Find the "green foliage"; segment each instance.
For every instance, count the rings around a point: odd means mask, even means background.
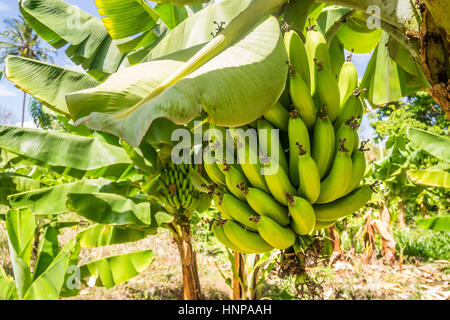
[[[394,231],[394,236],[397,242],[397,250],[404,255],[426,259],[443,260],[450,260],[450,232],[443,232],[420,229],[416,229],[402,230],[398,229]]]
[[[406,137],[407,128],[414,128],[423,129],[436,134],[445,134],[450,124],[450,120],[447,117],[444,111],[440,108],[429,94],[423,92],[409,96],[405,102],[400,101],[394,102],[378,108],[375,112],[370,114],[369,117],[372,118],[371,125],[375,130],[376,135],[375,140],[379,142],[385,139],[389,136],[399,136]]]

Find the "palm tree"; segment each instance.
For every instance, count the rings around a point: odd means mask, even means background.
[[[52,55],[56,50],[50,47],[47,48],[41,47],[42,42],[38,35],[34,32],[32,28],[21,15],[17,19],[6,19],[4,22],[6,26],[6,30],[0,33],[0,63],[3,63],[4,59],[9,55],[20,56],[45,61],[52,60]],[[22,128],[24,123],[26,99],[26,92],[24,92],[22,110],[22,115],[21,122]]]

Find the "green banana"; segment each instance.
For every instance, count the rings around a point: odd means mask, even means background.
[[[299,186],[298,159],[298,145],[300,144],[307,153],[311,153],[310,140],[308,130],[305,124],[302,119],[298,115],[298,110],[293,110],[290,115],[288,135],[289,137],[290,161],[289,162],[289,176],[292,183],[295,187]]]
[[[335,152],[336,155],[338,151],[340,146],[340,141],[344,141],[345,139],[345,145],[349,152],[350,157],[353,153],[355,141],[355,125],[353,117],[341,125],[341,126],[337,131],[336,133]]]
[[[245,136],[242,131],[233,129],[230,134],[234,137],[236,137],[237,147],[237,151],[239,162],[241,168],[248,180],[251,185],[264,191],[269,192],[269,191],[262,173],[263,168],[261,164],[257,149],[257,142],[258,138],[256,133],[253,129],[250,134],[253,136],[255,145],[251,145],[252,137],[250,137],[249,142],[246,141]]]
[[[373,192],[372,188],[373,186],[366,185],[351,192],[350,194],[331,203],[314,205],[314,209],[316,213],[317,219],[321,221],[333,221],[339,219],[355,212],[365,205],[371,198]]]
[[[321,113],[314,127],[312,145],[312,152],[311,154],[318,167],[321,179],[327,174],[331,167],[333,160],[334,153],[335,149],[335,133],[331,122],[326,113],[326,108],[325,106],[321,109]]]
[[[211,229],[215,237],[224,245],[231,250],[243,253],[247,253],[242,249],[233,244],[227,237],[224,231],[223,225],[224,223],[216,221],[212,224]]]
[[[295,188],[292,185],[289,179],[288,174],[282,169],[284,168],[279,167],[276,173],[272,174],[267,174],[264,176],[268,187],[272,195],[277,201],[286,206],[288,205],[288,201],[285,193],[291,194],[295,194],[296,192]]]
[[[299,153],[298,160],[298,165],[299,183],[298,194],[303,197],[311,203],[315,203],[319,197],[321,185],[320,175],[319,170],[316,163],[309,153],[304,150],[302,145],[298,144]]]
[[[274,132],[272,131],[274,128],[267,120],[261,119],[257,121],[258,140],[259,142],[260,153],[264,156],[273,159],[277,160],[281,168],[288,172],[289,168],[287,159],[281,142],[279,137],[273,137]],[[272,139],[278,143],[278,150],[274,150],[275,147],[272,147]]]
[[[337,220],[330,221],[326,221],[316,220],[316,223],[314,229],[317,230],[325,229],[330,227],[334,225],[337,221]]]
[[[352,53],[347,58],[347,60],[342,67],[339,76],[338,84],[339,88],[340,96],[340,105],[342,106],[348,98],[352,95],[358,84],[358,75],[357,70],[355,66],[351,61]]]
[[[291,72],[290,81],[290,92],[293,104],[298,111],[301,117],[305,123],[309,130],[311,129],[316,121],[317,117],[316,108],[314,101],[310,93],[310,89],[309,87],[299,74],[295,74]]]
[[[227,187],[231,193],[241,200],[245,201],[245,197],[242,191],[239,187],[243,182],[244,186],[248,187],[250,184],[245,175],[234,167],[232,166],[228,166],[225,170],[224,174]]]
[[[257,188],[249,188],[243,191],[246,196],[246,199],[251,208],[260,215],[269,217],[276,221],[279,225],[285,226],[289,225],[290,221],[288,214],[288,210],[283,206],[273,199],[273,197],[267,193]]]
[[[321,62],[322,66],[327,69],[329,69],[331,64],[330,59],[328,45],[325,39],[321,33],[317,31],[311,30],[306,33],[306,39],[305,48],[307,55],[311,79],[310,84],[311,92],[311,96],[315,96],[317,89],[316,68],[315,61]]]
[[[219,185],[225,186],[226,185],[225,176],[218,166],[213,155],[208,151],[204,153],[203,160],[204,158],[203,165],[207,174],[213,182]]]
[[[339,110],[338,116],[335,121],[334,126],[335,130],[339,129],[339,127],[349,119],[353,117],[355,119],[361,119],[364,111],[363,103],[359,97],[362,92],[357,89],[356,88],[352,95],[350,95]]]
[[[220,212],[226,213],[222,215],[227,216],[247,227],[249,229],[256,231],[257,229],[256,223],[249,219],[253,216],[258,216],[258,214],[246,203],[240,200],[231,194],[226,193],[222,195],[224,196],[219,196],[220,200],[216,204]]]
[[[327,113],[329,118],[332,123],[336,120],[340,109],[340,96],[338,82],[329,69],[325,68],[319,63],[317,67],[316,78],[316,93],[318,101],[320,101],[320,105],[327,105]]]
[[[321,187],[321,191],[317,203],[328,203],[334,201],[339,198],[344,194],[347,189],[349,185],[352,173],[352,160],[349,154],[349,150],[345,147],[345,140],[340,140],[340,147],[334,159],[332,167],[329,174],[322,182]]]
[[[214,192],[213,196],[213,200],[217,209],[218,209],[223,218],[224,218],[228,220],[232,220],[233,218],[228,213],[222,205],[222,203],[224,195],[223,193]]]
[[[225,224],[223,228],[226,236],[236,247],[241,248],[243,252],[250,253],[262,253],[267,252],[273,250],[273,247],[268,244],[258,233],[247,230],[234,221],[228,220]]]
[[[277,102],[268,112],[264,114],[264,118],[267,120],[276,127],[283,131],[287,131],[288,129],[289,113],[283,105],[279,102]]]
[[[306,200],[300,197],[294,196],[290,196],[288,200],[288,204],[289,212],[291,216],[292,220],[291,225],[292,229],[299,235],[306,235],[310,233],[314,228],[316,221],[316,216],[313,208],[310,203]]]
[[[365,144],[366,146],[367,141],[363,141],[359,149],[353,153],[352,158],[352,174],[351,181],[345,193],[345,195],[346,195],[358,187],[361,182],[361,181],[364,176],[366,169],[366,162],[364,152],[369,150],[365,148]]]
[[[280,225],[275,221],[268,217],[263,216],[259,217],[254,217],[254,221],[257,221],[258,232],[265,241],[270,245],[275,248],[282,250],[286,249],[292,246],[296,239],[295,233],[288,227],[284,227]]]
[[[290,30],[284,34],[284,41],[288,55],[289,59],[289,64],[294,72],[300,75],[303,80],[306,84],[308,88],[310,87],[311,79],[308,59],[306,51],[304,42],[300,37],[294,30]]]

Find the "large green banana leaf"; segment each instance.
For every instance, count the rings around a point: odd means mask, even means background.
[[[76,182],[49,187],[11,195],[8,200],[9,200],[11,206],[16,209],[21,209],[26,208],[33,212],[34,215],[55,215],[65,213],[70,211],[66,206],[66,198],[69,193],[90,193],[99,192],[103,186],[107,185],[109,181],[103,180],[85,180]]]
[[[103,286],[109,289],[116,285],[124,282],[136,276],[143,271],[148,268],[155,258],[152,250],[146,250],[115,256],[109,257],[94,261],[80,267],[81,273],[81,278],[84,279],[92,277],[96,277],[96,286]]]
[[[436,157],[441,160],[450,163],[450,140],[448,137],[434,134],[426,131],[414,128],[408,128],[407,133],[408,139],[425,151]]]
[[[99,82],[86,74],[43,62],[26,58],[13,56],[9,56],[5,61],[6,71],[6,77],[20,88],[38,99],[45,105],[54,111],[64,115],[69,116],[69,114],[65,100],[66,94],[77,91],[98,86]]]
[[[120,147],[109,144],[103,139],[96,137],[85,137],[64,133],[6,126],[0,126],[0,148],[12,153],[33,161],[42,166],[49,166],[54,170],[58,172],[80,178],[85,175],[95,177],[105,177],[113,179],[124,179],[134,172],[133,166],[131,161],[124,150]]]
[[[74,63],[80,65],[85,69],[94,77],[98,79],[102,79],[112,73],[116,72],[125,57],[119,50],[108,33],[101,20],[92,16],[76,7],[72,6],[61,0],[21,0],[19,4],[21,12],[26,20],[31,25],[38,35],[58,49],[68,43],[70,43],[66,53]]]
[[[63,287],[67,269],[68,268],[71,256],[71,251],[75,248],[76,242],[75,240],[70,240],[51,262],[48,266],[31,284],[23,298],[26,300],[55,300],[59,298],[61,291]]]
[[[6,227],[8,239],[10,257],[14,275],[17,291],[20,298],[22,298],[25,294],[32,282],[32,276],[29,267],[32,247],[34,239],[36,225],[34,216],[29,210],[10,210],[6,215]]]
[[[138,241],[145,238],[148,234],[147,230],[140,230],[128,228],[122,228],[114,226],[100,224],[96,224],[78,233],[76,237],[80,243],[82,247],[96,247],[112,245]]]
[[[449,170],[445,170],[441,168],[432,167],[427,169],[419,170],[408,170],[408,176],[412,182],[416,184],[428,186],[438,187],[450,189],[450,174]]]
[[[173,217],[166,213],[160,206],[152,205],[148,202],[137,203],[125,197],[114,194],[100,193],[91,193],[87,194],[69,194],[67,198],[67,207],[89,220],[101,224],[119,226],[130,226],[145,229],[155,229],[164,224],[171,222]]]
[[[416,221],[417,225],[423,228],[432,230],[441,231],[445,231],[449,232],[450,230],[450,216],[442,216],[438,217],[426,218],[419,219]]]
[[[278,99],[284,88],[287,74],[286,55],[277,20],[271,17],[262,22],[244,37],[193,72],[166,89],[152,99],[143,100],[145,96],[181,68],[192,56],[192,50],[188,50],[164,59],[148,62],[119,71],[98,87],[71,94],[66,97],[70,112],[76,123],[84,123],[93,130],[106,131],[122,138],[132,146],[138,146],[154,120],[160,118],[167,118],[178,124],[187,123],[200,115],[203,109],[207,112],[212,123],[222,126],[239,126],[254,121],[265,113]]]

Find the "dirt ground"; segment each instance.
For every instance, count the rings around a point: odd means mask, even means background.
[[[311,274],[319,275],[327,280],[323,283],[324,299],[417,299],[450,300],[450,261],[421,262],[417,259],[410,258],[393,268],[378,260],[372,265],[364,265],[359,255],[347,253],[342,259],[338,260],[331,266],[325,266],[311,270]],[[155,255],[155,259],[152,265],[144,272],[129,281],[109,290],[102,288],[83,288],[80,295],[75,299],[108,299],[113,300],[136,299],[140,300],[155,299],[182,299],[182,284],[179,263],[178,251],[167,232],[161,230],[158,235],[150,237],[136,243],[91,249],[82,249],[80,264],[103,257],[137,250],[152,249]],[[208,248],[200,242],[196,242],[201,285],[205,299],[230,299],[231,291],[225,281],[217,271],[218,266],[226,276],[230,276],[230,266],[220,246]],[[272,292],[272,297],[283,290],[290,290],[290,281],[279,279],[275,274],[271,274],[266,281],[264,292]],[[0,226],[0,262],[7,272],[11,272],[4,227]],[[63,238],[69,238],[72,236],[69,231]]]

